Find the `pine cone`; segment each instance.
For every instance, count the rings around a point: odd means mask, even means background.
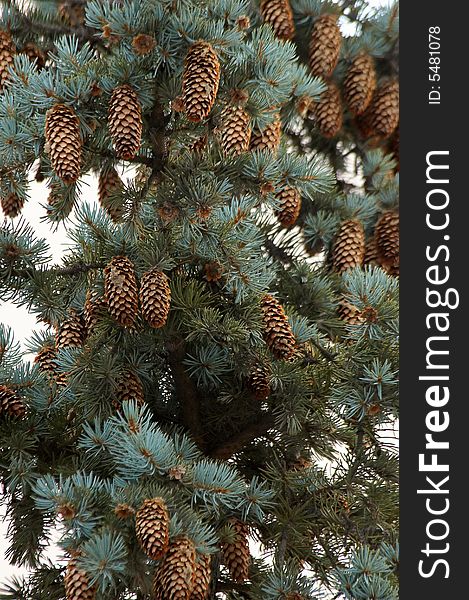
[[[229,571],[231,578],[236,582],[241,583],[245,581],[249,578],[250,556],[248,538],[249,530],[246,524],[235,518],[229,520],[236,539],[230,543],[226,542],[222,544],[222,555],[223,561]]]
[[[359,53],[353,60],[348,70],[344,83],[344,99],[353,115],[360,115],[367,109],[372,99],[376,86],[376,74],[373,57],[365,53]]]
[[[364,322],[364,320],[359,309],[355,306],[343,299],[339,303],[337,313],[340,319],[351,325],[355,325],[360,324]]]
[[[101,205],[114,222],[119,222],[121,219],[124,212],[122,202],[115,197],[121,193],[123,186],[123,184],[117,172],[114,168],[100,170],[98,184],[98,197]]]
[[[84,306],[84,318],[86,333],[86,335],[93,335],[95,329],[97,325],[106,314],[107,312],[107,305],[105,300],[95,292],[88,289]]]
[[[394,211],[387,211],[379,219],[375,227],[375,240],[383,267],[399,267],[399,214]]]
[[[335,271],[340,273],[357,266],[361,266],[363,262],[365,253],[365,235],[363,226],[361,222],[357,220],[347,220],[342,223],[336,238],[333,249],[332,258],[332,264]]]
[[[80,132],[80,125],[79,120],[72,108],[62,104],[57,104],[47,111],[45,126],[45,135],[49,150],[49,154],[52,166],[57,175],[67,184],[72,183],[77,180],[80,174],[82,155],[82,142]]]
[[[5,216],[10,218],[14,218],[19,215],[24,205],[24,199],[15,193],[11,192],[5,196],[2,196],[0,200],[2,209]]]
[[[126,256],[114,256],[104,270],[104,276],[105,299],[110,314],[122,327],[133,328],[138,310],[138,298],[137,283],[133,264]]]
[[[275,196],[279,203],[279,207],[276,213],[279,221],[283,227],[287,228],[294,225],[300,213],[301,207],[301,196],[298,190],[289,186],[285,186]]]
[[[0,416],[7,414],[14,417],[20,417],[24,416],[26,409],[24,404],[22,400],[16,391],[5,385],[0,385]]]
[[[160,328],[164,326],[168,317],[170,308],[171,294],[168,277],[156,268],[154,268],[142,275],[139,296],[143,316],[152,328]]]
[[[365,248],[365,252],[363,264],[366,266],[378,266],[380,263],[379,253],[375,237],[371,237],[366,241]]]
[[[154,579],[154,592],[155,598],[160,598],[163,600],[189,600],[194,583],[196,551],[194,544],[190,539],[184,536],[180,536],[171,543],[162,563],[156,571]]]
[[[309,62],[311,71],[313,75],[321,77],[329,77],[336,67],[339,57],[342,40],[342,36],[337,23],[338,15],[326,14],[317,18],[313,26],[309,50]]]
[[[44,52],[35,44],[31,42],[27,42],[23,47],[21,51],[22,53],[27,55],[30,61],[32,62],[36,61],[36,66],[37,64],[38,69],[44,69],[46,62],[46,56]]]
[[[211,573],[211,556],[206,554],[198,554],[198,559],[196,563],[194,577],[192,592],[190,596],[190,600],[208,600],[210,591]]]
[[[202,41],[198,41],[190,47],[185,59],[183,77],[183,98],[185,110],[188,119],[194,122],[198,122],[207,117],[210,112],[215,101],[218,90],[220,77],[220,66],[218,57],[213,48],[209,43]]]
[[[273,297],[267,294],[262,298],[261,305],[263,314],[264,330],[264,337],[267,345],[276,358],[281,359],[290,359],[295,353],[296,345],[296,341],[283,308],[279,302]]]
[[[326,90],[322,94],[320,100],[312,105],[311,109],[315,117],[316,125],[321,135],[326,138],[331,138],[337,135],[341,129],[343,120],[343,110],[339,91],[335,83],[329,82]]]
[[[57,368],[56,359],[57,357],[55,348],[51,344],[47,344],[41,348],[34,359],[34,363],[38,365],[39,369],[50,379],[55,379],[57,372]]]
[[[116,398],[115,406],[118,410],[125,401],[132,401],[136,402],[138,406],[142,406],[144,403],[144,394],[142,382],[137,374],[132,369],[126,369],[117,381]]]
[[[375,93],[371,104],[369,108],[370,116],[370,123],[374,133],[383,138],[389,137],[395,130],[399,122],[399,83],[395,80],[389,80],[378,87]]]
[[[0,93],[2,92],[5,83],[9,78],[8,68],[13,66],[14,55],[16,54],[16,49],[10,34],[4,30],[0,30]]]
[[[285,40],[293,40],[295,33],[295,29],[293,15],[289,0],[261,0],[260,5],[260,11],[264,22],[270,25],[278,38]]]
[[[86,572],[78,567],[75,560],[72,558],[68,563],[64,580],[66,600],[94,600],[96,596],[96,588],[90,585],[88,576]]]
[[[270,375],[270,371],[264,366],[258,363],[253,369],[250,376],[249,381],[249,387],[256,399],[261,401],[266,400],[269,396],[271,392],[270,381],[269,382]]]
[[[128,160],[134,157],[138,151],[141,145],[142,127],[142,111],[140,103],[136,93],[131,86],[126,83],[115,88],[112,93],[109,105],[108,114],[108,125],[110,133],[117,156],[122,159]]]
[[[71,309],[68,316],[60,326],[56,335],[56,345],[57,349],[76,347],[82,346],[85,338],[85,327],[81,318],[75,310]]]
[[[58,6],[58,12],[60,16],[65,23],[71,27],[82,27],[85,23],[85,8],[83,2],[77,2],[73,0],[65,0]]]
[[[267,151],[275,154],[279,147],[281,139],[281,124],[280,115],[277,114],[273,122],[268,125],[264,130],[253,130],[250,141],[250,151]]]
[[[158,498],[146,499],[136,514],[136,534],[137,540],[144,552],[153,560],[159,560],[167,552],[169,541],[169,514],[165,503],[162,498]]]
[[[228,106],[223,111],[221,115],[221,123],[218,129],[218,133],[222,149],[225,154],[237,156],[249,149],[249,145],[251,133],[250,122],[250,118],[245,109],[239,106]]]

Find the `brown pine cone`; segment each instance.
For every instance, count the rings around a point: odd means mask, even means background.
[[[311,71],[313,75],[321,77],[330,77],[337,64],[339,57],[342,40],[342,36],[337,21],[338,15],[326,14],[317,18],[313,26],[309,48],[309,62]]]
[[[369,109],[371,126],[375,135],[385,138],[389,137],[395,130],[399,122],[399,84],[397,80],[390,80],[381,84],[376,91]]]
[[[392,211],[386,211],[379,219],[375,227],[375,237],[376,243],[383,268],[388,267],[399,268],[399,213]]]
[[[85,327],[82,319],[78,313],[73,309],[69,310],[69,315],[61,324],[56,335],[56,345],[57,349],[76,347],[82,346],[85,338]]]
[[[377,246],[375,237],[373,236],[366,241],[365,250],[365,254],[363,264],[366,266],[376,266],[380,265],[379,251]]]
[[[235,537],[234,542],[226,542],[222,544],[222,559],[228,570],[232,579],[237,583],[241,583],[245,581],[249,578],[249,570],[251,558],[250,555],[248,538],[249,532],[248,526],[244,523],[234,517],[230,522],[231,529],[234,531]]]
[[[188,119],[194,122],[198,122],[207,117],[210,112],[215,101],[218,90],[220,77],[220,65],[217,55],[210,43],[203,41],[198,41],[190,47],[184,62],[183,83],[183,99],[185,111]]]
[[[337,313],[340,319],[351,325],[363,324],[364,320],[359,309],[355,306],[348,302],[343,298],[339,303]]]
[[[255,129],[252,133],[250,141],[250,151],[267,151],[275,154],[278,150],[281,139],[281,124],[280,115],[277,113],[273,122],[268,125],[265,129],[261,130]]]
[[[64,580],[66,600],[94,600],[96,596],[96,590],[95,586],[90,586],[90,581],[86,572],[78,567],[75,560],[72,558],[69,562],[66,569]]]
[[[335,271],[341,273],[347,270],[363,264],[365,252],[365,235],[363,226],[361,222],[357,220],[347,220],[342,223],[338,233],[333,247],[332,258],[332,264]]]
[[[142,275],[139,296],[143,316],[152,328],[162,328],[165,324],[170,310],[171,294],[168,277],[162,272],[155,267]]]
[[[144,552],[153,560],[159,560],[168,551],[169,537],[169,515],[164,499],[158,498],[146,499],[136,513],[136,523],[135,527],[137,540]]]
[[[25,202],[24,199],[15,193],[10,193],[0,198],[0,201],[3,212],[6,217],[13,218],[17,217],[20,214]]]
[[[46,62],[46,56],[44,52],[35,44],[31,42],[27,42],[23,47],[21,51],[22,53],[27,55],[30,61],[32,62],[36,61],[36,66],[37,64],[38,69],[44,69]]]
[[[190,600],[208,600],[210,591],[211,573],[211,556],[206,554],[198,554],[195,569],[193,585],[192,591],[190,595]]]
[[[84,318],[86,333],[86,335],[93,335],[95,327],[107,313],[107,305],[105,299],[97,294],[97,293],[88,289],[84,306]]]
[[[134,157],[138,151],[141,145],[142,127],[142,111],[140,102],[136,93],[131,86],[126,83],[115,88],[112,93],[109,105],[108,114],[108,125],[110,133],[117,156],[121,159],[128,160]]]
[[[253,369],[250,375],[249,382],[249,387],[253,394],[256,399],[261,401],[266,400],[269,396],[271,392],[270,381],[270,372],[268,368],[261,364],[257,364]]]
[[[359,53],[353,60],[348,70],[344,83],[344,99],[353,115],[360,115],[367,109],[372,99],[376,86],[376,73],[373,59],[369,54],[363,53]]]
[[[45,136],[48,147],[50,159],[52,166],[57,175],[67,184],[72,183],[78,179],[80,173],[82,158],[82,143],[79,120],[72,108],[63,104],[57,104],[47,111],[45,126]]]
[[[117,172],[114,168],[100,170],[98,184],[98,198],[101,205],[114,222],[119,222],[123,216],[124,208],[121,201],[116,202],[118,196],[123,188],[123,184]]]
[[[194,578],[196,566],[196,550],[193,542],[185,536],[181,536],[174,539],[170,545],[162,563],[156,571],[154,579],[154,592],[155,598],[160,598],[166,600],[188,600],[194,585]]]
[[[55,379],[57,374],[56,353],[56,349],[50,344],[45,344],[39,351],[34,359],[34,363],[38,365],[39,369],[50,379]]]
[[[285,40],[293,40],[295,33],[295,28],[292,11],[289,0],[261,0],[260,5],[260,11],[264,22],[270,25],[278,38]]]
[[[261,305],[263,315],[264,331],[264,338],[267,345],[276,358],[281,359],[288,359],[292,358],[296,350],[296,341],[283,308],[279,302],[272,295],[267,294],[262,298]]]
[[[133,264],[126,256],[114,256],[104,270],[104,279],[105,299],[110,314],[122,327],[133,328],[138,311],[138,299],[137,282]]]
[[[126,369],[117,380],[116,397],[115,407],[119,409],[125,401],[132,401],[136,402],[138,406],[142,406],[144,403],[144,392],[142,383],[138,375],[131,369]]]
[[[16,391],[5,385],[0,385],[0,416],[7,415],[14,417],[23,417],[26,411],[26,408],[20,396]]]
[[[224,153],[236,156],[248,150],[251,135],[250,120],[249,114],[241,106],[229,106],[223,110],[220,118],[221,122],[218,131],[221,147]]]
[[[343,109],[339,90],[334,83],[329,82],[327,88],[322,94],[319,101],[311,105],[311,110],[315,118],[316,125],[321,135],[326,138],[332,138],[338,134],[342,128],[343,118]]]
[[[301,207],[301,195],[297,189],[289,186],[284,186],[275,196],[279,203],[279,207],[276,212],[277,217],[282,226],[287,228],[294,225],[300,213]]]
[[[2,92],[5,83],[10,77],[8,69],[13,66],[14,56],[16,53],[16,49],[10,34],[4,30],[0,30],[0,93]]]

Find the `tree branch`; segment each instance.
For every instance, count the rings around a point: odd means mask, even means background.
[[[269,429],[274,425],[275,421],[273,415],[267,414],[257,421],[249,424],[246,428],[228,438],[218,446],[211,449],[208,454],[212,458],[223,460],[227,460],[256,438],[266,434]]]

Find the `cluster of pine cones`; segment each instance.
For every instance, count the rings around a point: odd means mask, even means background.
[[[168,509],[163,499],[157,497],[146,499],[137,511],[127,504],[118,504],[115,509],[116,516],[121,519],[126,519],[135,515],[135,533],[138,544],[148,557],[155,561],[160,561],[153,575],[153,592],[155,600],[207,600],[210,594],[211,576],[211,555],[197,553],[194,543],[189,537],[182,535],[169,540],[169,525],[170,519]],[[246,581],[249,576],[250,557],[248,539],[248,528],[246,524],[233,517],[229,522],[232,535],[221,546],[222,559],[233,580],[239,583]],[[65,576],[65,588],[67,600],[95,600],[97,590],[91,585],[87,573],[77,565],[76,556],[72,556],[68,564]]]

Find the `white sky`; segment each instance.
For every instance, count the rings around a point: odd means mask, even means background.
[[[34,182],[31,185],[31,198],[22,210],[22,217],[34,227],[38,237],[46,238],[50,246],[54,262],[58,262],[66,246],[66,227],[61,224],[55,232],[46,222],[40,220],[46,210],[41,206],[47,203],[48,190],[45,185]],[[26,309],[16,307],[12,303],[0,302],[0,322],[10,325],[13,329],[17,340],[23,341],[31,335],[31,331],[40,328],[34,316],[28,313]],[[7,523],[1,519],[5,513],[4,507],[0,506],[0,587],[5,578],[25,574],[26,570],[9,564],[4,555],[7,544],[5,538],[7,530]],[[97,196],[97,184],[95,178],[87,177],[83,180],[89,187],[83,189],[82,198],[88,202],[96,202]],[[386,6],[391,3],[386,0],[369,0],[369,6]],[[343,33],[350,34],[349,27],[342,24]],[[57,548],[51,549],[51,557],[56,556]]]

